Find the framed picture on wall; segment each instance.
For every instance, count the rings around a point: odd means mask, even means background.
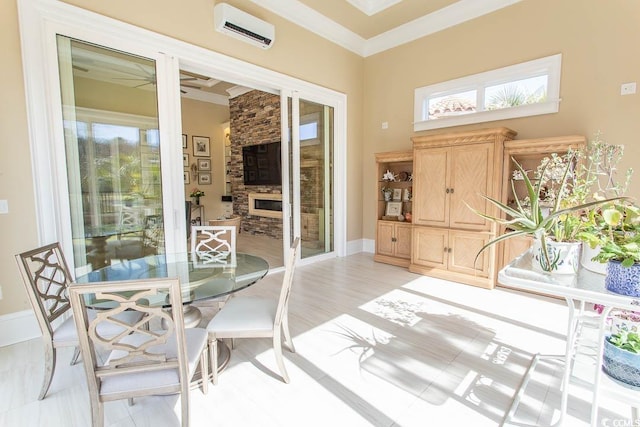
[[[189,165],[189,155],[187,153],[183,153],[183,167],[188,167]]]
[[[209,137],[199,136],[192,136],[193,150],[193,155],[197,157],[210,157],[210,141]]]
[[[198,169],[202,171],[210,171],[211,169],[211,160],[207,158],[208,159],[198,159]]]
[[[198,185],[206,185],[211,184],[211,173],[199,173],[198,176]]]
[[[183,149],[187,149],[187,136],[186,134],[182,134],[182,147]]]
[[[190,184],[190,176],[189,171],[183,171],[183,182],[185,185]]]

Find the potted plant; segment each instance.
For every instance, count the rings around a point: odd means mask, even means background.
[[[384,201],[391,201],[393,189],[390,187],[384,186],[381,190],[381,191],[383,194]]]
[[[526,188],[527,204],[516,198],[513,207],[487,196],[482,196],[505,214],[506,218],[489,215],[472,208],[474,212],[484,218],[505,226],[509,231],[488,242],[476,255],[476,260],[482,251],[495,244],[517,236],[530,235],[534,237],[533,255],[535,260],[533,267],[540,271],[559,273],[576,273],[579,264],[580,244],[577,238],[583,222],[581,218],[592,208],[621,199],[621,196],[607,199],[578,202],[579,199],[572,197],[574,170],[578,154],[574,151],[569,151],[566,155],[560,156],[556,154],[544,159],[536,170],[535,185],[524,169],[516,160],[512,159]],[[545,204],[552,202],[548,212],[544,212]],[[569,246],[567,242],[575,243]]]
[[[594,139],[590,140],[586,148],[579,152],[581,158],[576,169],[572,195],[577,201],[594,200],[623,196],[628,188],[633,172],[631,168],[627,169],[623,180],[618,179],[618,165],[624,155],[624,146],[609,144],[602,140],[599,132]],[[577,238],[588,244],[583,245],[581,265],[591,271],[602,274],[606,272],[605,264],[592,260],[600,250],[599,244],[602,239],[602,232],[606,224],[602,216],[603,211],[615,205],[601,205],[591,208],[583,217],[583,224]]]
[[[634,388],[640,389],[640,337],[636,332],[621,331],[605,338],[603,360],[603,369],[605,373],[614,379]]]
[[[640,208],[632,204],[615,203],[601,212],[602,227],[583,234],[588,235],[591,242],[595,242],[600,246],[600,250],[594,258],[598,262],[607,263],[605,281],[606,289],[612,292],[635,297],[640,296]]]
[[[198,189],[199,188],[193,188],[189,196],[195,200],[195,204],[198,205],[200,204],[200,198],[204,196],[205,194],[203,191]]]

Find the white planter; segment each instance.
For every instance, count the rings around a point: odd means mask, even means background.
[[[596,246],[593,250],[588,244],[584,244],[582,247],[581,262],[580,260],[581,266],[590,271],[595,273],[605,275],[606,273],[607,264],[594,261],[590,260],[600,252],[600,246]]]
[[[580,265],[581,242],[558,242],[547,240],[547,251],[549,255],[549,265],[546,261],[541,248],[541,241],[538,239],[534,239],[532,250],[533,257],[532,264],[533,269],[540,272],[545,272],[555,274],[576,274]]]

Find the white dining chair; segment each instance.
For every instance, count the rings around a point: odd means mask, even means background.
[[[290,248],[287,259],[285,272],[278,300],[253,296],[236,296],[226,303],[208,324],[209,348],[213,383],[217,384],[218,367],[217,362],[218,340],[223,339],[272,337],[276,361],[284,382],[289,384],[289,377],[285,368],[282,353],[282,338],[291,352],[295,352],[288,325],[288,307],[300,238],[296,237]]]
[[[43,382],[38,399],[41,400],[46,396],[54,374],[56,363],[56,349],[63,347],[77,347],[70,363],[74,364],[79,356],[78,339],[73,316],[69,316],[71,307],[68,297],[68,288],[73,280],[60,245],[56,242],[19,254],[15,256],[31,304],[40,329],[45,350],[45,369]],[[118,315],[119,319],[125,322],[136,322],[142,317],[142,313],[124,312]],[[107,335],[111,335],[121,330],[110,325],[105,325],[106,329],[100,331]],[[95,318],[96,314],[94,310],[90,310],[88,314],[89,318]]]
[[[203,395],[208,391],[207,331],[202,328],[185,328],[182,307],[181,287],[178,278],[162,278],[115,282],[104,282],[89,284],[72,284],[69,289],[71,305],[75,316],[77,329],[88,384],[93,427],[104,425],[104,402],[127,399],[132,403],[134,397],[180,393],[181,407],[181,426],[189,426],[189,398],[191,381],[199,364],[202,377],[201,384]],[[110,303],[111,308],[100,311],[95,319],[87,317],[86,303],[93,300]],[[147,314],[145,318],[137,322],[125,323],[113,317],[125,310]],[[98,327],[104,324],[112,324],[123,329],[120,334],[114,336],[104,335]],[[169,301],[172,310],[166,310],[160,305],[154,307],[148,302],[154,300]]]
[[[235,226],[192,226],[191,231],[191,255],[195,265],[211,265],[218,264],[224,266],[236,266],[236,239],[237,235]]]

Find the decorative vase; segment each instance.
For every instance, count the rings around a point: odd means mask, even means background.
[[[549,257],[548,261],[543,254],[541,240],[535,238],[532,249],[533,258],[532,265],[534,270],[541,272],[545,272],[555,274],[576,274],[578,270],[582,243],[580,242],[557,242],[546,239],[547,252]]]
[[[611,312],[611,334],[619,334],[623,332],[632,332],[637,334],[640,333],[640,315],[628,310],[615,310]]]
[[[601,263],[596,261],[592,261],[592,258],[596,256],[600,251],[600,246],[596,246],[595,248],[591,248],[587,243],[582,246],[581,260],[580,262],[581,266],[590,271],[599,274],[605,275],[606,273],[607,263]]]
[[[608,291],[623,295],[635,297],[640,297],[640,264],[636,263],[629,267],[623,267],[620,261],[611,260],[607,263],[607,267],[605,279],[605,286]]]
[[[615,346],[609,342],[609,337],[606,337],[604,342],[603,365],[603,371],[613,379],[622,383],[626,386],[640,391],[640,354],[633,353]]]

